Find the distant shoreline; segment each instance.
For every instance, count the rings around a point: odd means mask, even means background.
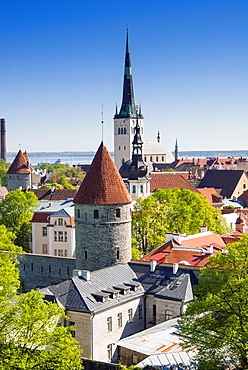
[[[179,156],[187,158],[187,157],[191,158],[196,157],[223,157],[248,157],[248,150],[208,150],[210,151],[204,150],[200,151],[179,151]],[[94,156],[96,151],[64,151],[62,152],[28,152],[28,157],[54,157],[58,158],[63,157],[71,157],[90,156]],[[7,155],[9,158],[15,156],[18,152],[8,152]],[[114,156],[114,152],[110,152],[111,156]]]

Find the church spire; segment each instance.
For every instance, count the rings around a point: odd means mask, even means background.
[[[174,154],[175,160],[178,160],[179,153],[178,150],[178,146],[177,139],[176,137],[175,150]]]
[[[125,60],[124,77],[123,90],[122,103],[121,108],[119,114],[115,114],[115,118],[125,118],[136,117],[136,109],[134,95],[131,64],[131,59],[130,52],[128,34],[128,30],[127,28],[126,49]]]

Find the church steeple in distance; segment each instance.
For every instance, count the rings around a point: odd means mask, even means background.
[[[175,146],[175,150],[174,154],[175,160],[178,160],[179,154],[178,150],[178,146],[177,139],[176,140]]]
[[[125,63],[124,72],[123,93],[122,99],[122,103],[119,114],[115,114],[114,118],[135,118],[136,116],[136,109],[134,96],[133,81],[132,77],[131,60],[130,50],[129,45],[128,30],[127,28],[126,44]],[[140,113],[140,118],[143,118],[141,114]]]

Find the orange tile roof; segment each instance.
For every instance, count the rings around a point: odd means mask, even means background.
[[[157,190],[158,189],[165,189],[172,188],[187,189],[197,193],[199,193],[198,189],[197,189],[184,178],[181,174],[177,174],[176,172],[171,173],[169,172],[161,172],[159,173],[150,173],[150,191],[153,192]]]
[[[207,200],[209,204],[213,205],[217,205],[225,204],[222,202],[216,202],[214,198],[220,199],[221,200],[222,198],[213,187],[211,188],[198,188],[198,190]]]
[[[166,253],[165,260],[166,263],[179,263],[182,261],[186,261],[190,264],[196,266],[205,266],[208,262],[209,253],[203,254],[202,249],[206,250],[207,246],[213,245],[213,250],[220,250],[226,245],[222,237],[209,232],[206,232],[186,237],[182,237],[182,240],[180,244],[175,241],[176,240],[171,240],[154,250],[139,260],[146,261],[150,261],[151,259],[155,259],[155,255],[161,256],[161,253]],[[197,250],[188,250],[193,248]],[[179,248],[172,249],[177,246]]]
[[[101,143],[89,169],[74,199],[74,203],[79,204],[124,204],[131,203],[132,200],[118,171],[106,147]]]
[[[16,156],[9,169],[7,172],[9,174],[27,174],[31,173],[32,170],[29,163],[27,153],[23,154],[21,150],[20,149]]]

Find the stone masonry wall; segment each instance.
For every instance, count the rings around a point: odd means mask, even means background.
[[[119,263],[127,263],[131,258],[131,215],[130,204],[102,205],[87,205],[75,204],[75,213],[76,245],[76,263],[77,269],[86,269],[91,271],[107,267]],[[99,218],[94,218],[94,211],[98,211],[99,215]],[[119,212],[119,216],[117,218],[117,212]]]
[[[33,289],[46,287],[50,285],[61,283],[63,281],[68,279],[73,276],[73,269],[75,269],[75,258],[68,258],[49,256],[30,254],[27,253],[19,257],[20,264],[18,265],[20,272],[21,282],[23,291],[27,292]]]

